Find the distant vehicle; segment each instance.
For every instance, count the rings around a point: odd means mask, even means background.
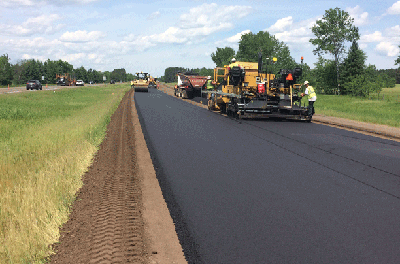
[[[89,81],[89,84],[94,84],[94,81]]]
[[[76,81],[73,77],[72,79],[69,73],[64,73],[66,74],[56,74],[57,84],[59,86],[72,86],[76,85]]]
[[[82,80],[77,80],[76,82],[76,86],[84,86],[84,81]]]
[[[35,89],[38,90],[42,90],[42,85],[39,80],[29,80],[27,83],[26,88],[27,90],[31,90]]]
[[[115,84],[115,81],[114,80],[110,80],[110,84]]]

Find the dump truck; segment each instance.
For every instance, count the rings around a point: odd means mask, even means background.
[[[58,86],[75,86],[76,84],[76,80],[73,78],[71,78],[69,73],[64,73],[66,74],[56,74],[56,82]]]
[[[178,97],[186,98],[190,99],[194,97],[195,96],[201,96],[201,92],[205,87],[205,85],[207,81],[208,76],[199,76],[198,74],[189,72],[184,73],[178,72],[177,74],[178,80],[177,84],[174,89],[174,95]]]
[[[137,92],[148,92],[149,84],[149,74],[147,73],[139,72],[141,73],[136,73],[137,78],[133,83],[134,91]]]
[[[262,71],[262,58],[259,56],[259,62],[236,62],[237,66],[230,67],[226,65],[223,67],[218,67],[214,69],[214,79],[216,82],[216,88],[212,91],[203,91],[208,94],[208,109],[221,112],[236,118],[276,118],[300,120],[304,121],[311,122],[312,116],[308,115],[308,109],[301,104],[302,97],[300,94],[301,85],[296,83],[302,74],[302,68],[295,68],[290,70],[282,69],[276,74],[268,74]]]

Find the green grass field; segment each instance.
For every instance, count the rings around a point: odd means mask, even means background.
[[[68,219],[69,207],[74,200],[76,191],[82,186],[81,177],[87,169],[99,145],[104,137],[106,128],[113,113],[124,95],[130,88],[128,84],[66,89],[54,91],[33,91],[16,94],[8,94],[0,95],[0,248],[0,263],[43,263],[50,252],[48,246],[58,241],[59,233],[59,227]]]
[[[396,127],[400,127],[400,84],[397,84],[395,88],[385,88],[378,94],[371,94],[369,98],[364,98],[348,96],[324,95],[321,94],[317,95],[317,101],[314,106],[315,108],[316,114],[345,118],[369,123],[380,124]]]

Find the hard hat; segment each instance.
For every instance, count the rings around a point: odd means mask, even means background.
[[[304,85],[309,84],[309,83],[310,82],[306,81],[305,80]]]
[[[208,76],[207,79],[211,79],[211,76]]]
[[[231,61],[234,62],[237,60],[234,58],[233,57]]]

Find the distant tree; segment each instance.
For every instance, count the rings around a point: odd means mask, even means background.
[[[217,47],[217,49],[215,53],[213,52],[211,55],[212,60],[213,60],[216,65],[216,67],[222,67],[225,65],[229,64],[230,61],[235,55],[236,54],[234,49],[230,47],[220,48]]]
[[[22,81],[25,82],[26,82],[31,79],[34,79],[42,81],[42,76],[44,76],[43,73],[44,75],[43,63],[39,61],[34,59],[29,59],[31,60],[26,60],[22,62]]]
[[[320,57],[319,55],[318,60],[315,64],[315,67],[313,71],[313,75],[315,76],[315,88],[317,92],[329,94],[334,94],[335,91],[337,86],[336,75],[335,62],[332,60],[324,59],[321,55]]]
[[[0,84],[2,85],[6,85],[11,84],[13,77],[12,72],[12,68],[10,62],[9,64],[9,59],[8,54],[3,54],[0,58]]]
[[[353,25],[354,21],[347,12],[344,11],[339,8],[330,9],[325,11],[325,14],[321,20],[317,20],[315,25],[311,29],[316,38],[310,40],[311,43],[317,47],[313,50],[314,54],[320,55],[329,53],[333,55],[336,68],[336,80],[339,90],[339,64],[341,56],[345,51],[345,41],[357,41],[360,37],[358,32],[358,28]]]
[[[136,76],[134,74],[128,73],[126,75],[126,80],[129,81],[137,79],[136,78]]]
[[[117,81],[121,81],[125,82],[126,80],[126,70],[123,68],[119,69],[114,69],[113,72],[111,72],[110,78],[113,80]]]
[[[399,70],[400,68],[400,55],[399,55],[395,62],[396,65],[399,64]],[[400,44],[399,47],[400,49]]]
[[[177,78],[176,74],[179,72],[186,72],[190,69],[188,69],[181,67],[169,67],[165,69],[164,77],[164,81],[167,83],[170,83],[177,82]]]
[[[347,58],[345,58],[343,63],[340,69],[341,73],[340,83],[343,85],[340,88],[340,94],[348,94],[352,92],[347,90],[346,89],[346,83],[351,82],[355,76],[364,74],[365,70],[365,62],[367,57],[365,53],[359,48],[357,41],[354,40],[350,48]]]
[[[75,79],[78,80],[83,80],[84,82],[88,82],[87,74],[87,70],[82,66],[79,68],[74,70],[73,73]]]
[[[266,31],[261,31],[256,34],[250,33],[242,35],[241,39],[239,42],[239,48],[237,54],[237,59],[241,61],[258,62],[259,54],[260,51],[263,59],[263,71],[267,70],[270,73],[277,73],[279,69],[291,69],[297,66],[296,62],[290,54],[288,46],[284,43],[277,40],[274,36],[270,34]],[[271,61],[273,57],[277,57],[277,62],[272,65]]]

